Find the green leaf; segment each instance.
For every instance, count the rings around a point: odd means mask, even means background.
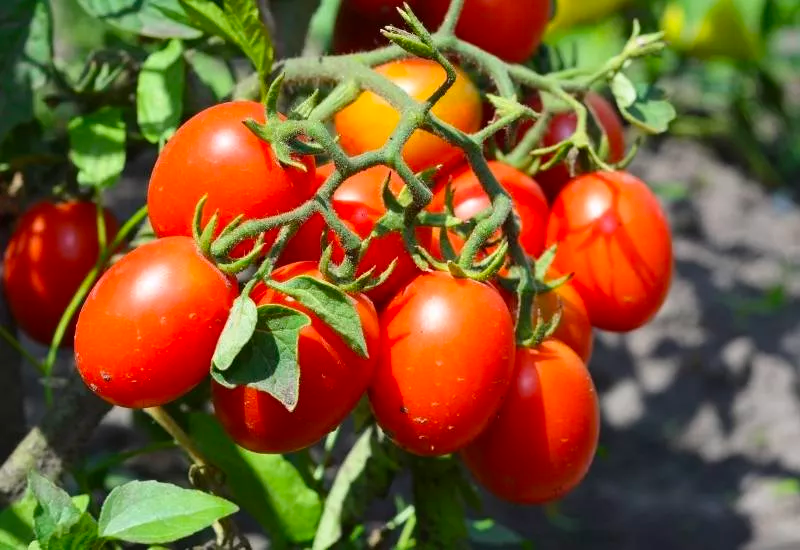
[[[491,519],[477,520],[469,521],[468,526],[469,539],[472,543],[485,546],[505,546],[517,548],[532,548],[532,543],[528,541],[515,532]]]
[[[245,54],[252,62],[263,81],[271,70],[273,55],[273,49],[269,33],[261,19],[257,2],[253,0],[224,0],[225,11],[231,26],[235,30],[236,42]]]
[[[635,102],[627,108],[621,108],[621,113],[626,120],[648,134],[657,134],[666,132],[670,124],[676,117],[676,111],[672,104],[667,101],[662,91],[652,86],[636,85],[637,96]]]
[[[113,185],[121,174],[124,168],[126,155],[125,144],[126,137],[125,126],[120,109],[111,107],[104,107],[92,114],[77,117],[71,120],[68,127],[70,146],[69,158],[78,169],[78,182],[82,185],[101,188]]]
[[[155,38],[174,38],[189,39],[200,38],[201,32],[185,23],[186,16],[178,0],[77,0],[82,8],[91,15],[117,29],[144,36]],[[171,14],[170,18],[164,17],[165,12]]]
[[[180,4],[188,16],[193,25],[210,35],[217,36],[230,43],[238,45],[239,43],[238,35],[224,11],[214,3],[208,0],[178,0]]]
[[[635,103],[637,96],[636,90],[630,79],[622,73],[617,73],[614,77],[611,83],[611,89],[620,108],[628,108]]]
[[[185,57],[192,70],[197,76],[201,82],[207,86],[212,92],[215,100],[221,101],[232,93],[235,83],[231,72],[227,64],[222,60],[216,57],[197,50],[187,51]]]
[[[44,0],[3,0],[0,4],[0,35],[3,45],[0,49],[0,126],[0,143],[4,140],[9,131],[17,125],[30,121],[34,116],[34,91],[40,88],[47,80],[47,68],[52,65],[52,20],[48,2]]]
[[[291,412],[296,407],[299,395],[299,386],[298,343],[300,330],[310,324],[310,319],[305,314],[284,306],[273,304],[257,307],[258,319],[255,331],[246,346],[239,352],[230,368],[224,371],[212,367],[212,375],[216,381],[225,386],[230,387],[245,385],[268,393],[277,399]]]
[[[395,448],[388,443],[382,433],[374,426],[368,426],[351,449],[340,468],[325,502],[325,506],[313,544],[312,550],[327,550],[335,546],[350,530],[361,522],[372,500],[385,495],[401,467],[390,453]]]
[[[179,40],[170,40],[164,49],[154,52],[144,62],[138,77],[136,98],[138,123],[143,136],[153,144],[169,138],[179,125],[183,108],[183,97],[185,77],[185,63],[182,55],[183,47]]]
[[[417,540],[422,547],[457,549],[469,548],[468,532],[465,520],[465,508],[462,487],[465,483],[460,465],[453,457],[424,459],[416,458],[412,464],[413,484],[413,493],[418,525]]]
[[[205,413],[196,413],[189,416],[189,433],[202,452],[225,473],[226,485],[230,491],[232,499],[251,515],[269,534],[274,547],[286,547],[286,541],[300,544],[313,539],[322,509],[321,497],[307,484],[295,465],[285,457],[277,454],[259,454],[251,452],[235,445],[215,418]]]
[[[43,550],[66,550],[87,549],[92,548],[94,542],[98,541],[98,533],[97,524],[93,517],[88,513],[84,513],[80,517],[79,521],[69,529],[67,533],[56,538],[53,538],[46,544],[39,541],[42,546]]]
[[[28,491],[23,498],[6,508],[0,511],[0,549],[7,548],[25,548],[35,538],[34,527],[34,513],[37,507],[37,502],[32,492]],[[86,511],[90,500],[88,495],[79,495],[71,499],[76,508],[82,513]]]
[[[214,522],[238,511],[238,507],[225,499],[196,490],[184,489],[174,485],[153,481],[134,481],[116,488],[111,492],[103,505],[99,520],[100,537],[142,544],[157,544],[171,542],[184,538],[210,526]]]
[[[234,302],[216,347],[212,361],[217,370],[223,371],[229,369],[237,356],[250,340],[255,331],[258,320],[258,311],[256,305],[249,296],[238,296]]]
[[[38,504],[34,513],[34,531],[37,539],[46,549],[51,538],[57,538],[68,533],[71,527],[78,523],[83,514],[73,502],[69,495],[46,478],[34,471],[29,474],[29,487]]]
[[[355,304],[355,300],[335,286],[319,279],[303,275],[284,282],[270,281],[271,286],[283,293],[294,298],[309,309],[343,338],[349,347],[363,357],[368,357],[368,352],[360,317]]]

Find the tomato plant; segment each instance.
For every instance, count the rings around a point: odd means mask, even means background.
[[[20,219],[9,241],[4,254],[3,282],[7,301],[12,314],[21,328],[37,342],[50,344],[62,316],[77,290],[99,259],[101,251],[98,235],[98,218],[95,203],[82,201],[59,202],[41,202],[28,209]],[[103,217],[107,242],[114,239],[118,227],[117,221],[108,210],[103,210]],[[76,322],[74,318],[70,321],[63,343],[71,344]]]
[[[105,273],[93,288],[79,314],[75,335],[75,358],[78,370],[89,388],[103,399],[120,406],[132,408],[154,407],[170,402],[184,395],[207,376],[215,346],[238,290],[235,281],[217,270],[197,249],[192,239],[185,237],[170,237],[142,246],[127,255]]]
[[[204,196],[208,196],[203,221],[207,223],[214,213],[218,213],[218,232],[241,214],[247,219],[257,218],[290,210],[311,196],[314,191],[314,160],[310,157],[302,157],[304,169],[281,165],[269,145],[253,134],[243,123],[247,119],[264,122],[264,106],[258,103],[241,101],[220,104],[209,108],[196,115],[180,127],[161,152],[151,174],[147,201],[151,223],[156,234],[160,237],[179,235],[190,236],[196,203]],[[246,252],[250,248],[240,247],[240,251]]]
[[[364,92],[354,102],[337,113],[333,119],[342,146],[349,154],[358,154],[377,149],[385,143],[397,126],[401,116],[387,101],[371,92]],[[427,100],[446,79],[446,73],[438,63],[422,59],[408,59],[380,65],[374,69],[417,101]],[[457,69],[457,78],[454,84],[430,111],[442,120],[465,132],[474,132],[480,127],[482,108],[479,92],[475,86],[463,72]],[[460,150],[428,132],[420,130],[412,135],[403,148],[403,157],[413,171],[418,171],[438,165],[447,165],[458,160],[462,155]]]
[[[273,304],[285,305],[310,316],[311,323],[300,331],[298,347],[298,359],[302,389],[295,409],[290,412],[274,397],[258,389],[244,386],[229,389],[215,382],[212,387],[215,413],[228,433],[240,445],[255,452],[280,453],[295,451],[312,445],[341,423],[365,393],[374,372],[380,336],[376,311],[370,300],[360,293],[352,297],[358,311],[370,357],[360,357],[324,322],[311,311],[293,299],[264,286],[254,288],[252,297],[258,305]],[[285,266],[272,273],[275,281],[284,281],[297,276],[304,275],[322,279],[313,262],[302,262]]]
[[[497,291],[486,284],[456,279],[442,272],[420,275],[402,290],[386,307],[381,316],[381,344],[379,364],[370,389],[370,402],[378,423],[400,447],[419,455],[443,455],[456,451],[478,435],[499,407],[510,381],[514,355],[513,321],[505,304]]]
[[[580,358],[567,345],[555,340],[549,340],[534,348],[517,349],[514,377],[510,390],[499,412],[485,431],[460,454],[478,481],[492,493],[508,501],[526,504],[550,502],[559,499],[576,487],[586,474],[593,460],[598,442],[600,422],[598,397],[590,375]]]
[[[548,241],[559,245],[554,266],[562,272],[574,272],[573,284],[584,301],[593,325],[604,330],[629,331],[642,326],[656,313],[666,298],[672,275],[672,241],[667,220],[657,199],[644,182],[624,172],[586,174],[572,181],[564,188],[554,203],[548,225]]]

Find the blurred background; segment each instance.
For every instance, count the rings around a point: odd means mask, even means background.
[[[560,0],[539,63],[554,66],[595,66],[620,50],[637,18],[645,31],[663,30],[672,49],[638,68],[643,80],[659,80],[680,113],[667,135],[648,141],[630,169],[656,189],[670,215],[675,237],[676,275],[668,302],[652,324],[627,336],[598,334],[591,370],[602,397],[603,424],[600,453],[585,483],[559,505],[542,508],[517,508],[487,497],[487,511],[544,549],[729,549],[772,550],[800,548],[800,224],[800,0]],[[32,199],[74,179],[75,168],[66,161],[67,123],[74,114],[100,105],[129,102],[131,81],[126,76],[159,42],[158,31],[142,38],[142,26],[159,24],[161,0],[52,0],[53,60],[71,78],[74,97],[63,98],[40,67],[47,56],[26,33],[18,37],[20,48],[0,51],[0,208],[5,236],[17,212]],[[212,41],[189,52],[183,117],[235,94],[246,64]],[[277,32],[276,51],[283,56],[324,51],[335,31],[336,0],[313,18],[318,0],[271,0]],[[14,350],[2,349],[0,414],[12,420],[0,427],[0,453],[42,415],[41,389],[34,371],[21,363]],[[126,167],[119,182],[107,192],[106,202],[123,220],[141,206],[157,149],[134,133],[125,143]],[[95,462],[106,453],[129,449],[143,439],[130,412],[117,409],[110,414],[92,441]],[[107,470],[106,485],[133,475],[183,476],[184,464],[171,453],[156,454]],[[0,28],[26,27],[40,13],[31,0],[3,0]],[[138,2],[153,7],[150,16],[127,17],[123,7]],[[30,62],[24,72],[14,60],[21,52]],[[25,392],[11,390],[23,377]],[[60,368],[70,368],[68,351]],[[24,393],[25,418],[19,413]],[[37,355],[44,350],[27,343]],[[95,67],[87,77],[87,62]]]

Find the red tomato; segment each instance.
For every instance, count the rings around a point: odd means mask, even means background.
[[[259,305],[276,304],[287,306],[307,314],[312,324],[301,329],[298,346],[298,359],[300,371],[300,390],[298,403],[293,412],[289,412],[280,402],[267,393],[244,386],[228,389],[214,382],[212,388],[215,413],[230,436],[240,445],[255,452],[280,453],[295,451],[312,445],[342,422],[366,391],[375,368],[379,346],[379,330],[377,314],[370,300],[362,294],[353,295],[352,299],[360,316],[368,351],[369,358],[360,357],[328,326],[309,310],[294,300],[263,286],[254,289],[253,298]],[[281,267],[273,273],[273,279],[281,281],[303,275],[322,278],[313,262],[303,262]]]
[[[332,49],[334,53],[341,54],[372,50],[378,47],[386,46],[391,43],[381,34],[381,30],[387,26],[392,25],[399,28],[407,28],[407,25],[396,9],[403,6],[403,0],[344,0],[337,15],[333,33]],[[413,8],[415,2],[409,2]]]
[[[203,380],[209,371],[214,350],[238,290],[234,279],[223,274],[198,251],[193,239],[185,237],[169,237],[143,245],[125,256],[102,276],[90,293],[79,315],[75,337],[75,358],[80,375],[93,392],[115,405],[132,408],[160,406],[181,397]]]
[[[583,299],[593,325],[604,330],[624,332],[636,329],[652,318],[665,300],[670,286],[673,265],[672,244],[668,223],[657,199],[644,182],[625,172],[598,173],[578,177],[567,185],[558,196],[553,206],[548,226],[548,244],[560,243],[554,266],[559,272],[574,272],[573,285]]]
[[[310,156],[301,158],[307,170],[281,166],[268,143],[261,140],[244,125],[243,121],[249,118],[264,123],[264,107],[257,102],[239,101],[215,105],[196,115],[180,127],[161,152],[152,172],[148,192],[148,206],[151,223],[157,236],[191,235],[193,216],[197,202],[207,193],[208,199],[204,211],[203,224],[207,223],[215,211],[219,212],[218,232],[241,213],[247,219],[262,218],[291,210],[306,201],[314,192],[314,159]],[[235,256],[248,252],[252,245],[251,241],[236,248]],[[277,231],[271,231],[269,235],[273,238]]]
[[[546,235],[546,229],[549,209],[546,197],[537,182],[518,170],[496,161],[490,161],[489,166],[491,171],[511,197],[522,226],[519,242],[530,256],[537,256],[543,252]],[[465,220],[473,217],[491,205],[489,198],[477,177],[468,166],[464,171],[454,176],[452,182],[454,214],[458,217]],[[430,206],[431,211],[443,211],[445,207],[446,186],[438,192]],[[450,238],[457,252],[463,246],[463,242],[456,235]],[[434,254],[440,255],[438,231],[432,245]]]
[[[287,244],[278,264],[285,265],[302,261],[319,261],[321,254],[321,240],[323,233],[327,227],[321,215],[315,213],[305,222]],[[334,166],[331,162],[317,167],[315,177],[314,193],[316,193],[334,171]]]
[[[61,317],[84,279],[94,267],[101,253],[98,238],[96,205],[91,202],[72,201],[61,203],[43,202],[33,206],[21,217],[10,239],[4,255],[3,281],[9,307],[14,318],[22,330],[35,340],[44,344],[50,344]],[[107,209],[104,213],[107,241],[111,241],[116,236],[118,223]],[[71,345],[75,326],[73,317],[61,345]]]
[[[378,424],[400,446],[413,453],[421,455],[445,455],[460,449],[479,434],[499,408],[511,380],[514,357],[514,324],[508,309],[497,291],[489,285],[466,279],[457,279],[445,273],[434,272],[419,276],[402,290],[386,307],[381,316],[381,348],[378,367],[370,389],[370,401]]]
[[[507,61],[521,63],[531,57],[540,44],[551,15],[551,0],[466,0],[456,28],[457,36]],[[418,7],[419,15],[429,29],[436,29],[442,22],[452,0],[427,0]]]
[[[601,95],[590,91],[585,98],[585,104],[608,141],[608,161],[612,163],[620,162],[625,157],[626,151],[624,131],[622,122],[614,107]],[[577,128],[577,116],[573,113],[563,113],[553,117],[541,145],[547,147],[555,145],[571,137]],[[548,197],[552,201],[558,193],[571,179],[568,167],[565,163],[561,163],[548,170],[537,173],[536,177]],[[533,95],[525,102],[536,110],[541,110],[542,105],[538,95]],[[519,139],[523,136],[525,131],[533,124],[527,121],[520,126]]]
[[[391,191],[396,194],[402,190],[404,182],[396,173],[383,166],[377,166],[349,177],[334,193],[332,204],[337,214],[348,226],[362,238],[366,238],[372,231],[377,221],[387,212],[382,199],[382,186],[387,174],[391,174],[390,185]],[[370,243],[357,271],[359,275],[375,267],[374,275],[377,276],[388,268],[392,261],[397,260],[394,270],[385,283],[366,294],[379,306],[386,302],[404,285],[420,272],[406,248],[402,237],[397,231],[377,238]],[[416,237],[422,246],[430,246],[430,228],[418,228]],[[345,252],[336,244],[335,237],[331,231],[330,239],[335,245],[333,257],[334,261],[342,261]]]
[[[349,154],[354,155],[378,149],[384,145],[399,122],[400,115],[388,102],[371,92],[363,92],[357,100],[335,115],[334,122],[342,146]],[[463,72],[459,71],[454,84],[431,110],[437,117],[463,131],[470,133],[480,129],[482,107],[479,91]],[[397,61],[378,66],[375,70],[401,88],[414,99],[424,102],[446,79],[446,72],[437,62],[416,58]],[[413,171],[417,172],[440,164],[444,165],[460,161],[462,151],[430,133],[418,129],[403,148],[403,156]]]
[[[479,437],[462,451],[462,456],[469,469],[480,483],[496,496],[515,503],[526,504],[543,503],[559,499],[578,485],[588,471],[597,448],[599,433],[599,407],[597,393],[588,371],[578,356],[562,342],[549,339],[535,349],[518,348],[516,352],[516,369],[511,388],[497,416]]]

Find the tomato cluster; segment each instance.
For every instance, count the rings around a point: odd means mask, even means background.
[[[435,169],[427,215],[446,213],[465,222],[462,226],[416,227],[416,241],[429,252],[432,265],[465,247],[463,226],[492,205],[477,173],[490,172],[510,196],[520,226],[519,246],[532,261],[557,248],[534,302],[532,323],[561,318],[557,325],[534,343],[517,336],[518,295],[508,291],[502,277],[469,278],[464,271],[422,270],[398,231],[372,235],[387,210],[383,187],[398,196],[405,183],[389,166],[373,166],[346,179],[330,197],[330,211],[363,240],[369,237],[355,275],[393,270],[384,283],[363,292],[350,289],[343,299],[355,313],[364,342],[361,352],[316,308],[286,291],[291,281],[326,281],[324,264],[341,260],[346,252],[318,212],[308,219],[283,249],[276,269],[244,288],[258,310],[300,313],[309,322],[297,329],[296,360],[300,391],[292,407],[256,383],[227,384],[215,375],[211,383],[215,413],[233,440],[254,452],[283,453],[310,447],[343,421],[362,398],[367,398],[377,423],[398,446],[416,455],[435,456],[458,453],[479,482],[498,496],[518,503],[540,503],[559,498],[580,483],[593,459],[599,436],[599,400],[588,370],[594,329],[630,332],[652,319],[665,299],[671,281],[672,249],[668,224],[656,198],[642,181],[623,171],[590,172],[573,176],[564,162],[531,177],[500,154],[485,167],[468,165],[460,149],[421,129],[414,132],[402,150],[402,160],[415,172]],[[77,369],[93,392],[116,405],[135,408],[160,406],[181,397],[208,377],[217,344],[242,290],[236,278],[216,265],[197,232],[208,223],[219,234],[230,222],[255,220],[288,212],[309,202],[335,167],[296,152],[291,164],[242,122],[265,123],[263,105],[239,100],[210,107],[183,123],[161,152],[148,183],[149,218],[158,239],[125,255],[100,278],[80,310],[74,340]],[[467,0],[457,34],[506,59],[521,62],[536,48],[549,16],[548,1],[514,2]],[[25,324],[24,308],[63,307],[63,295],[23,291],[17,270],[53,272],[36,253],[57,237],[48,233],[47,216],[66,216],[79,206],[41,206],[25,217],[6,254],[6,287],[21,325],[39,339],[48,339],[50,324],[39,334]],[[368,90],[332,117],[340,146],[353,158],[384,146],[401,117],[394,107]],[[485,117],[478,87],[459,69],[454,85],[431,110],[441,120],[468,134],[477,131]],[[446,80],[443,68],[432,61],[410,58],[374,68],[416,100],[425,100]],[[609,163],[621,160],[626,150],[621,122],[608,101],[591,92],[582,98],[606,139]],[[566,140],[577,128],[574,114],[555,115],[541,142],[546,146]],[[395,1],[346,0],[343,8],[379,18],[397,5]],[[430,1],[419,6],[423,19],[440,21],[449,2]],[[249,255],[256,239],[250,234],[231,249],[233,259]],[[501,31],[484,33],[482,15],[488,8]],[[495,235],[478,252],[482,258],[501,248]],[[86,245],[76,257],[95,259],[98,253],[95,245]],[[266,370],[265,358],[251,353],[249,364]],[[276,240],[277,228],[258,236],[268,246]],[[514,138],[501,140],[512,147],[526,129],[523,124]],[[539,97],[531,93],[526,103],[541,110]],[[203,217],[195,220],[195,208],[204,199]],[[75,232],[91,233],[85,219]],[[329,258],[322,251],[323,242],[331,243]]]

